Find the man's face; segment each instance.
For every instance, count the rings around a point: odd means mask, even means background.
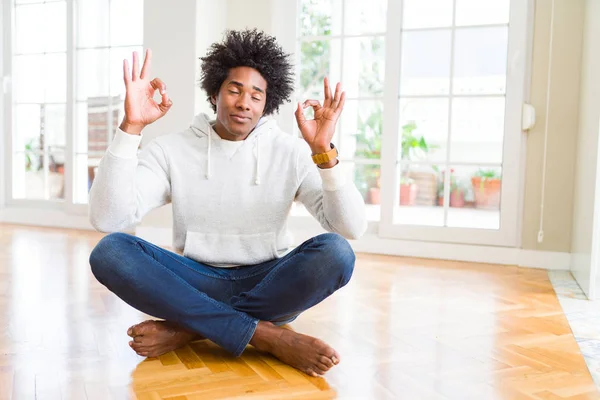
[[[222,84],[217,95],[210,98],[217,109],[217,121],[214,129],[222,139],[234,141],[244,140],[256,126],[264,111],[266,99],[267,82],[257,70],[249,67],[237,67],[230,69],[228,76]]]

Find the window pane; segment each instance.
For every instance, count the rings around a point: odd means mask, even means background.
[[[420,160],[439,161],[446,161],[446,155],[448,128],[448,99],[443,98],[429,99],[424,99],[415,98],[411,99],[401,99],[400,104],[400,122],[401,136],[399,154],[399,158],[405,161],[416,161]]]
[[[453,0],[404,0],[403,19],[403,29],[439,27],[446,27],[452,25],[453,4]]]
[[[400,93],[404,95],[436,95],[449,93],[450,80],[451,30],[434,31],[404,32],[402,40]]]
[[[88,202],[88,194],[94,179],[101,156],[96,156],[92,157],[87,154],[79,154],[75,156],[74,183],[73,199],[74,203],[84,204]]]
[[[110,2],[110,46],[133,45],[141,45],[143,42],[143,0],[121,0]]]
[[[299,26],[300,36],[310,36],[337,35],[341,34],[341,17],[342,13],[341,8],[342,4],[342,0],[301,0],[300,9],[300,15]]]
[[[77,47],[100,47],[109,45],[109,0],[79,0],[76,2],[77,12]]]
[[[443,226],[444,220],[443,203],[439,203],[439,193],[443,193],[443,182],[439,177],[439,166],[413,164],[401,165],[399,178],[398,197],[399,201],[394,218],[394,223],[407,225]]]
[[[107,149],[116,128],[120,122],[119,116],[121,103],[119,98],[112,98],[113,102],[109,109],[110,98],[106,97],[100,97],[92,99],[86,103],[79,103],[77,107],[76,122],[77,127],[75,148],[80,152],[103,155]]]
[[[508,27],[494,27],[492,28],[483,28],[461,29],[456,31],[453,92],[457,94],[504,94],[506,90],[506,72],[508,37]]]
[[[382,33],[386,31],[386,24],[387,0],[372,0],[367,2],[362,0],[346,0],[345,7],[345,30],[344,34]]]
[[[16,49],[16,53],[36,53],[62,51],[66,51],[66,3],[63,1],[44,4],[34,4],[19,6],[15,7]]]
[[[66,146],[66,105],[56,105],[43,105],[44,113],[44,139],[50,152],[61,153],[63,152]]]
[[[374,37],[372,38],[356,38],[346,39],[344,43],[343,83],[343,88],[346,92],[347,98],[368,97],[376,97],[383,96],[383,89],[385,58],[385,44],[384,37]],[[330,82],[333,86],[338,82]]]
[[[36,105],[14,105],[14,117],[13,124],[14,128],[13,145],[13,151],[17,152],[34,151],[40,151],[40,132],[41,110],[41,105],[34,104]]]
[[[46,33],[44,28],[45,24],[45,4],[35,4],[15,7],[15,35],[16,53],[40,53],[45,51],[45,37]]]
[[[18,199],[45,199],[45,182],[42,158],[39,153],[25,152],[21,152],[13,154],[13,179],[12,184],[13,198]]]
[[[475,25],[498,24],[509,23],[510,0],[457,0],[456,5],[456,25]]]
[[[362,194],[366,204],[374,204],[379,205],[381,202],[380,190],[381,186],[380,177],[380,165],[370,164],[362,164],[350,163],[353,167],[354,182],[360,193]]]
[[[49,3],[45,4],[44,19],[46,26],[45,34],[46,48],[46,52],[61,52],[66,51],[67,15],[66,2]]]
[[[345,159],[351,158],[372,159],[381,159],[381,142],[383,118],[383,101],[359,101],[351,100],[346,102],[341,119],[341,133],[340,156]]]
[[[299,84],[297,94],[299,101],[303,101],[307,99],[315,99],[322,100],[324,96],[323,91],[323,79],[327,75],[331,84],[335,84],[340,80],[341,72],[341,40],[321,40],[323,41],[305,42],[300,43],[300,61]]]
[[[109,49],[100,49],[98,50],[81,50],[77,51],[77,100],[86,100],[91,97],[108,96],[109,92]]]
[[[502,163],[505,111],[505,97],[496,98],[453,98],[452,116],[451,153],[451,160],[455,162],[488,163]]]
[[[45,93],[44,78],[45,74],[44,69],[44,55],[29,55],[25,56],[14,56],[14,94],[16,103],[31,102],[44,102],[45,98]]]
[[[45,102],[66,102],[67,81],[66,60],[66,54],[49,54],[45,55],[43,67],[44,71]]]
[[[48,176],[48,195],[50,200],[63,200],[65,197],[65,176],[64,172],[65,164],[65,152],[64,151],[53,152],[49,153],[48,165],[49,169]]]
[[[133,61],[133,52],[137,51],[139,57],[140,71],[143,65],[144,59],[144,49],[140,46],[136,46],[132,47],[128,47],[110,48],[110,93],[112,96],[121,95],[125,98],[125,87],[123,79],[123,60],[128,59],[130,67],[131,68]]]
[[[451,168],[451,188],[450,207],[448,214],[447,226],[455,227],[476,228],[487,229],[499,229],[500,225],[501,171],[500,167],[491,168],[487,167],[455,166]]]

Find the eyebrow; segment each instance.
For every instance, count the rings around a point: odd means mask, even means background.
[[[241,82],[235,81],[234,82],[233,80],[228,83],[231,84],[232,84],[241,88],[245,87],[244,86]],[[256,86],[253,86],[253,89],[259,92],[264,94],[264,90]]]

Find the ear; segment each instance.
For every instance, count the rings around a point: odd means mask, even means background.
[[[211,103],[216,106],[217,101],[216,100],[216,95],[213,95],[209,98],[211,99]]]

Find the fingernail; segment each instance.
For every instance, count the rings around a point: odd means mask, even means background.
[[[129,344],[132,348],[133,346],[133,341],[129,341]]]
[[[338,361],[337,357],[333,356],[335,357],[332,357],[332,359],[333,363],[337,365],[339,363],[339,359]]]

